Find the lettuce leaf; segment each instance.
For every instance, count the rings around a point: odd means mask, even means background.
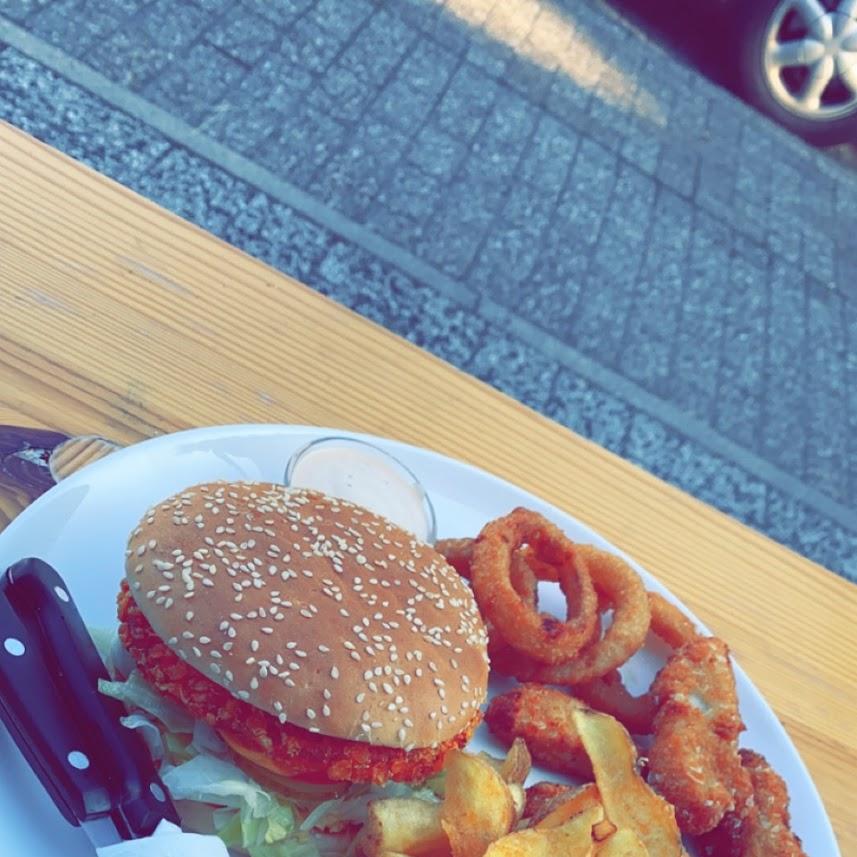
[[[124,702],[128,707],[141,709],[162,722],[168,731],[176,733],[193,733],[194,719],[177,704],[166,699],[157,692],[142,678],[137,670],[133,670],[125,681],[107,681],[100,679],[98,684],[99,692]]]
[[[353,786],[341,797],[323,802],[307,815],[300,826],[300,831],[310,831],[315,828],[336,831],[349,824],[360,824],[367,818],[368,804],[374,800],[395,797],[417,797],[425,800],[436,801],[435,793],[427,789],[417,789],[405,783],[389,782],[382,786]]]
[[[134,713],[120,718],[120,723],[127,728],[139,730],[139,733],[145,742],[155,762],[160,762],[166,757],[166,749],[163,735],[159,727],[148,715],[141,713]]]
[[[133,659],[124,648],[115,629],[107,629],[99,627],[88,626],[87,629],[111,679],[115,680],[129,675],[133,670],[135,666]]]
[[[182,808],[182,817],[187,828],[215,832],[230,849],[250,857],[348,857],[354,853],[352,837],[335,834],[365,820],[369,801],[387,797],[412,796],[435,801],[443,779],[420,788],[394,782],[381,786],[353,785],[338,797],[318,803],[328,788],[274,777],[271,784],[259,773],[262,784],[230,761],[229,749],[213,728],[191,716],[178,705],[160,695],[135,669],[130,669],[125,680],[99,681],[99,691],[123,702],[132,711],[120,721],[129,728],[140,730],[160,768],[160,775],[173,800]],[[121,675],[115,666],[114,644],[107,635],[90,628],[111,675]]]

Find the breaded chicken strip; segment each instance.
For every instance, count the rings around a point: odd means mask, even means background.
[[[726,644],[716,638],[700,638],[678,649],[656,678],[651,690],[658,710],[654,723],[653,742],[649,752],[649,783],[675,806],[678,823],[683,832],[698,835],[712,830],[735,805],[736,795],[747,789],[748,773],[742,769],[736,740],[744,727],[739,714],[736,690]]]
[[[485,715],[486,722],[493,733],[508,746],[518,736],[525,741],[534,761],[552,770],[588,779],[592,779],[592,768],[573,722],[572,713],[574,709],[584,707],[584,703],[561,691],[537,684],[523,684],[508,692],[493,698]]]
[[[740,756],[743,768],[749,775],[749,789],[739,796],[734,810],[726,815],[717,828],[699,840],[702,857],[806,857],[799,838],[790,831],[789,799],[785,783],[761,755],[749,750],[740,750]]]

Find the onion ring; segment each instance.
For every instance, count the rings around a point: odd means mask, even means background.
[[[592,708],[612,716],[620,722],[631,734],[643,735],[652,733],[654,718],[657,712],[655,701],[649,692],[635,697],[627,689],[618,670],[614,670],[601,677],[586,683],[575,685],[572,690],[573,695],[583,701]]]
[[[462,577],[469,580],[470,576],[474,539],[470,538],[451,538],[439,540],[435,543],[434,547],[458,573]]]
[[[597,679],[622,665],[644,645],[651,621],[651,611],[647,593],[638,574],[621,558],[591,546],[577,545],[576,550],[577,559],[589,572],[600,601],[614,612],[612,622],[602,637],[589,644],[575,657],[565,662],[546,665],[517,652],[506,652],[492,662],[497,669],[522,681],[574,686]]]
[[[677,649],[697,638],[699,634],[692,622],[681,610],[658,593],[649,592],[648,597],[651,613],[651,631],[673,649]]]
[[[554,525],[537,513],[520,508],[486,525],[475,542],[471,566],[472,584],[478,605],[485,616],[500,632],[512,647],[542,664],[557,665],[575,657],[589,640],[598,619],[596,591],[585,563],[579,560],[576,546]],[[511,583],[512,554],[524,544],[528,544],[536,558],[555,567],[568,607],[566,622],[562,623],[551,616],[541,615],[522,599]]]
[[[611,715],[618,720],[633,734],[642,735],[652,733],[657,706],[651,691],[634,697],[627,689],[618,670],[614,670],[599,678],[572,687],[572,693],[594,708]],[[674,605],[658,593],[649,592],[648,597],[651,614],[650,631],[674,650],[699,637],[693,623]]]

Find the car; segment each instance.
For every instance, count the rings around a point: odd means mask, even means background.
[[[792,132],[819,146],[857,141],[857,0],[666,0],[607,0],[619,13],[632,20],[655,39]]]
[[[857,140],[857,0],[733,0],[729,14],[734,26],[734,84],[737,91],[750,103],[789,130],[818,145],[829,145]]]

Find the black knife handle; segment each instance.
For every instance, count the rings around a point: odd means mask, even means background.
[[[142,739],[118,721],[126,713],[121,703],[98,692],[98,679],[109,677],[62,577],[49,565],[32,557],[12,565],[0,579],[0,712],[13,738],[64,817],[72,824],[110,816],[121,838],[132,839],[150,835],[162,818],[179,824],[178,817],[155,770],[151,757]]]

